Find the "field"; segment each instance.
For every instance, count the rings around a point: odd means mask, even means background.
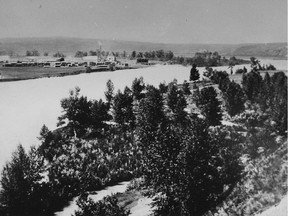
[[[82,66],[78,67],[63,67],[59,68],[51,67],[47,68],[34,66],[32,67],[3,67],[0,63],[0,82],[13,81],[32,79],[34,79],[46,77],[56,77],[63,76],[76,75],[82,73],[87,73],[86,67]],[[124,59],[120,59],[118,60],[124,64],[122,65],[116,65],[116,70],[144,68],[149,66],[148,65],[138,64],[137,65],[136,60]],[[150,61],[151,64],[161,64],[161,62],[157,61]],[[129,66],[127,67],[123,66],[126,62]],[[104,70],[97,70],[98,73]],[[92,72],[96,72],[96,71],[89,71]]]
[[[53,77],[58,76],[73,75],[87,72],[85,67],[79,67],[59,68],[53,68],[33,67],[0,67],[0,72],[2,76],[2,81],[12,81],[19,80],[32,79],[46,77]]]

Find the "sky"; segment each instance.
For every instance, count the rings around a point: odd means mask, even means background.
[[[219,44],[254,43],[287,42],[287,0],[0,0],[0,38],[19,37],[49,37],[54,36],[84,38],[108,39],[164,43],[210,43]]]

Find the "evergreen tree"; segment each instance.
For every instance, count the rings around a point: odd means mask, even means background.
[[[90,125],[90,113],[91,101],[86,100],[88,98],[83,96],[79,97],[80,88],[76,86],[75,90],[71,90],[70,92],[70,96],[61,100],[61,106],[64,114],[59,117],[58,118],[59,122],[58,120],[57,126],[59,126],[64,125],[67,120],[67,124],[66,127],[70,130],[69,133],[70,136],[75,135],[73,136],[80,137],[84,136],[88,129]]]
[[[230,116],[233,116],[238,114],[242,112],[245,108],[244,103],[245,105],[245,96],[243,91],[240,85],[233,81],[229,83],[229,84],[226,91],[224,93],[224,98],[227,111]]]
[[[247,74],[247,68],[244,66],[243,70],[245,74],[246,72]]]
[[[190,76],[189,80],[191,81],[195,81],[199,79],[200,78],[199,71],[196,69],[197,65],[195,64],[193,64],[191,69],[190,72]]]
[[[128,216],[130,213],[130,211],[125,210],[124,207],[119,207],[118,202],[116,195],[108,196],[104,197],[101,201],[95,202],[90,198],[89,199],[87,194],[84,194],[79,197],[77,201],[77,204],[79,208],[80,209],[76,211],[74,216]]]
[[[259,96],[260,91],[262,83],[262,78],[259,72],[253,71],[251,71],[251,72],[243,74],[242,83],[243,88],[244,92],[247,97],[247,99],[253,103],[256,102]]]
[[[177,122],[182,122],[185,120],[185,116],[188,114],[183,110],[186,108],[187,104],[182,90],[180,89],[178,89],[177,82],[170,82],[168,86],[167,100],[167,104],[171,111],[172,111],[172,115],[174,118],[173,120]]]
[[[271,85],[270,76],[268,72],[266,72],[262,83],[261,84],[258,100],[258,102],[262,111],[264,111],[269,108],[270,104],[271,94],[272,93],[271,90],[272,90]]]
[[[252,71],[256,71],[255,72],[259,69],[260,71],[262,68],[260,64],[260,62],[257,58],[253,57],[250,58],[250,59]]]
[[[205,212],[214,207],[225,198],[225,194],[231,189],[240,178],[242,167],[239,165],[240,151],[234,146],[239,141],[235,139],[235,143],[229,138],[225,132],[220,131],[210,132],[207,124],[202,120],[196,117],[191,117],[185,126],[175,125],[171,122],[164,120],[154,133],[150,140],[143,134],[138,134],[142,144],[145,145],[144,158],[143,162],[145,183],[149,188],[153,189],[154,201],[156,208],[154,211],[155,215],[203,215]],[[138,126],[142,129],[146,127],[145,122]]]
[[[164,106],[163,99],[159,90],[153,86],[148,85],[146,89],[147,90],[145,98],[140,101],[139,108],[139,112],[137,116],[137,126],[138,134],[140,134],[140,143],[144,144],[147,143],[147,144],[151,142],[155,138],[154,134],[156,133],[163,121],[165,121]],[[145,146],[144,149],[145,151]]]
[[[131,56],[133,59],[136,58],[137,53],[135,52],[137,51],[132,51]]]
[[[104,93],[106,98],[107,104],[108,102],[109,108],[110,108],[114,95],[114,86],[113,82],[109,79],[106,84],[106,91]]]
[[[216,90],[212,87],[209,87],[201,89],[199,96],[198,98],[197,96],[196,104],[199,108],[201,111],[201,112],[205,117],[209,125],[213,126],[220,125],[221,123],[222,116],[221,109],[220,105],[221,105],[220,101],[217,98],[217,94]]]
[[[190,85],[185,79],[182,86],[184,86],[182,88],[184,95],[188,95],[186,96],[191,95],[190,86]]]
[[[41,188],[41,184],[39,183],[42,178],[40,174],[42,170],[41,160],[37,157],[36,148],[31,148],[31,153],[27,155],[22,145],[19,145],[14,153],[13,153],[11,162],[6,163],[2,172],[1,178],[0,205],[4,206],[4,211],[9,215],[21,216],[40,215],[44,213],[45,209],[45,196],[40,192]]]
[[[91,131],[89,137],[97,137],[101,136],[102,132],[103,132],[108,129],[108,125],[105,122],[111,120],[112,116],[109,115],[109,106],[100,99],[99,101],[96,100],[92,102],[91,108],[90,121],[90,125]]]
[[[194,118],[187,131],[189,134],[185,140],[184,160],[183,162],[185,170],[181,177],[183,182],[182,185],[186,185],[182,189],[185,195],[183,199],[184,205],[187,209],[187,215],[202,215],[209,210],[215,208],[218,203],[225,199],[227,191],[233,189],[234,185],[240,180],[242,167],[241,167],[239,158],[241,156],[236,138],[227,138],[227,129],[217,130],[210,132],[207,124],[200,119]],[[229,136],[233,136],[231,132]],[[225,184],[226,190],[223,188]]]
[[[132,84],[132,90],[133,96],[137,101],[138,99],[138,101],[142,99],[145,95],[143,92],[145,89],[145,85],[143,79],[143,77],[138,78],[140,79],[135,78]]]
[[[270,97],[271,103],[271,113],[272,119],[275,123],[275,128],[278,134],[287,136],[287,77],[284,72],[276,72],[271,78],[271,83],[272,87],[271,91],[272,93]]]
[[[163,94],[167,93],[168,89],[168,85],[164,82],[162,83],[160,83],[159,86],[160,93]]]
[[[133,98],[132,91],[126,86],[123,93],[120,91],[115,95],[114,99],[113,110],[114,118],[115,122],[119,124],[119,126],[123,129],[131,129],[135,128],[135,117],[133,111]]]

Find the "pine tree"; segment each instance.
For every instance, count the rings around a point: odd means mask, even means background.
[[[13,153],[11,162],[6,163],[2,172],[1,178],[0,205],[5,206],[5,210],[7,213],[7,215],[11,215],[20,216],[20,215],[27,216],[35,214],[41,215],[44,207],[44,195],[38,194],[41,189],[39,181],[43,178],[40,174],[41,170],[41,163],[37,157],[37,153],[35,148],[31,148],[30,154],[26,153],[22,145],[19,145],[14,153]]]
[[[287,77],[284,72],[276,72],[271,78],[271,85],[272,85],[271,89],[272,93],[270,97],[271,103],[271,115],[272,119],[275,123],[275,128],[278,134],[283,135],[287,134]]]
[[[257,102],[259,95],[262,83],[262,78],[259,72],[253,71],[251,71],[251,72],[243,74],[242,83],[243,88],[244,92],[246,95],[248,100],[252,102],[252,103]]]
[[[88,100],[87,97],[81,96],[82,97],[79,96],[80,88],[76,86],[75,90],[71,90],[68,98],[65,98],[61,100],[61,106],[64,114],[59,117],[58,116],[58,121],[57,126],[59,126],[64,125],[67,120],[67,124],[66,126],[69,130],[69,135],[72,136],[80,137],[84,136],[88,129],[90,124],[90,113],[91,101]]]
[[[193,64],[191,69],[190,72],[190,76],[189,80],[191,81],[195,81],[199,79],[200,78],[199,71],[196,69],[197,65],[195,64]]]
[[[190,85],[185,79],[182,85],[182,88],[184,95],[188,95],[187,96],[191,95],[190,86]]]
[[[135,78],[132,84],[132,90],[133,96],[137,101],[138,99],[138,101],[142,99],[145,95],[143,92],[145,89],[145,85],[143,79],[143,77],[138,78],[140,79]]]
[[[209,87],[201,89],[200,93],[196,100],[196,104],[199,108],[201,112],[205,117],[209,125],[213,126],[220,125],[221,123],[222,116],[221,109],[220,105],[221,105],[220,101],[217,98],[217,94],[216,90],[212,87]]]
[[[110,108],[114,95],[114,86],[113,82],[109,79],[106,84],[106,91],[104,93],[106,98],[107,104],[108,102],[109,108]]]
[[[172,112],[173,120],[179,123],[181,122],[183,123],[187,114],[184,110],[186,108],[187,104],[187,103],[182,90],[180,89],[178,89],[177,82],[170,82],[168,86],[167,100],[167,104],[170,109]]]
[[[234,116],[242,112],[245,108],[244,103],[245,105],[245,96],[243,91],[240,85],[233,81],[229,83],[229,84],[226,91],[224,92],[224,96],[225,104],[227,111],[230,116]]]
[[[131,89],[126,86],[123,93],[119,90],[117,94],[115,95],[114,100],[113,109],[114,121],[119,124],[119,126],[123,129],[134,129],[135,127],[135,117],[133,111],[133,97]]]

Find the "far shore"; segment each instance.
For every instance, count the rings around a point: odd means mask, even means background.
[[[21,81],[26,80],[43,78],[58,77],[68,76],[81,74],[84,73],[107,72],[116,72],[114,71],[101,69],[89,71],[88,72],[86,67],[77,67],[61,68],[57,68],[29,67],[0,67],[0,82],[6,82]],[[139,69],[137,68],[149,67],[146,65],[136,64],[131,66],[118,68],[115,70]]]
[[[149,65],[136,63],[131,63],[131,60],[129,66],[125,67],[116,67],[114,71],[105,69],[89,70],[84,66],[76,67],[64,67],[58,68],[52,67],[48,68],[33,66],[35,67],[3,67],[0,63],[0,82],[8,82],[21,81],[35,79],[55,77],[60,77],[76,75],[86,73],[112,72],[116,72],[118,70],[124,70],[135,69],[146,68],[156,64],[167,64],[167,62],[162,62],[156,61]],[[238,74],[232,73],[234,74],[229,76],[237,82],[242,79],[242,74]],[[282,71],[287,75],[287,70],[279,70],[269,71],[265,70],[259,72],[266,72],[273,73],[277,72]],[[185,66],[190,66],[189,64]]]

